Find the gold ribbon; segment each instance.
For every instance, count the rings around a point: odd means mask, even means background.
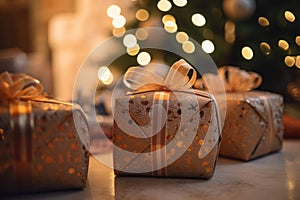
[[[168,91],[177,90],[186,90],[192,87],[196,80],[197,73],[195,69],[191,66],[183,59],[181,59],[173,64],[170,69],[166,77],[165,78],[151,71],[141,67],[132,67],[128,69],[124,76],[123,80],[125,85],[129,88],[137,91],[141,91],[170,90]],[[192,74],[191,79],[188,75],[191,70]]]
[[[24,100],[28,100],[33,99],[37,97],[42,94],[43,90],[43,86],[41,85],[39,81],[27,75],[23,74],[11,74],[7,72],[3,72],[5,73],[0,74],[0,88],[1,100],[15,100],[19,99]]]
[[[258,74],[254,72],[247,72],[236,67],[229,66],[225,66],[220,68],[219,69],[219,75],[224,85],[226,92],[242,92],[252,90],[258,87],[262,82],[262,77]],[[210,74],[205,74],[202,76],[202,80],[200,80],[200,84],[198,84],[198,88],[196,89],[208,90],[207,85],[211,86],[209,87],[214,87],[216,79],[218,75]],[[217,86],[215,86],[216,88],[217,90]]]

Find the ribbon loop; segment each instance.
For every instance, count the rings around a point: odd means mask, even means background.
[[[196,80],[197,73],[195,69],[191,66],[183,59],[181,59],[173,64],[170,69],[165,79],[161,76],[144,68],[140,67],[132,67],[128,69],[124,76],[124,83],[127,87],[137,91],[154,90],[186,90],[192,87]],[[192,75],[191,78],[187,75],[192,71]]]
[[[5,99],[11,100],[16,99],[32,99],[42,94],[44,88],[43,87],[38,80],[24,74],[11,74],[7,72],[3,72],[5,73],[0,74],[0,93],[2,93]]]

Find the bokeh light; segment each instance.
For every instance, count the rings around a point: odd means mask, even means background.
[[[146,21],[149,17],[149,12],[147,10],[143,9],[139,9],[136,13],[136,18],[140,21]]]
[[[289,49],[289,45],[287,41],[283,40],[279,40],[278,42],[278,46],[283,50],[285,50],[285,51]]]
[[[177,42],[181,43],[182,44],[190,39],[189,38],[189,37],[187,33],[183,32],[179,32],[176,34],[176,38]]]
[[[100,81],[105,82],[109,81],[109,79],[110,79],[112,75],[111,76],[111,72],[108,67],[104,66],[101,66],[98,70],[98,78]]]
[[[296,57],[296,64],[295,62],[296,67],[300,69],[300,55],[299,55],[297,56]]]
[[[127,52],[130,56],[134,56],[138,54],[140,50],[140,47],[137,43],[136,45],[130,48],[127,48]]]
[[[123,44],[128,48],[130,48],[134,47],[137,43],[137,37],[136,39],[135,35],[131,34],[126,34],[128,35],[124,36],[123,40]]]
[[[174,16],[172,15],[167,14],[168,15],[164,15],[162,18],[162,21],[164,25],[167,21],[171,21],[175,23],[176,23],[176,20]]]
[[[158,9],[164,12],[165,12],[169,11],[172,7],[172,4],[167,0],[160,0],[157,4]]]
[[[118,5],[112,4],[114,5],[111,5],[108,7],[106,12],[107,14],[110,18],[114,18],[120,15],[121,11],[121,9]]]
[[[300,46],[300,36],[296,36],[295,41],[298,46]]]
[[[215,49],[215,47],[212,41],[208,40],[204,40],[201,45],[204,52],[208,53],[209,54],[213,53]]]
[[[123,28],[114,28],[113,31],[113,35],[116,37],[120,37],[124,36],[124,35],[126,31],[125,27],[121,27]]]
[[[258,20],[259,25],[263,27],[269,26],[270,24],[269,20],[267,18],[263,17],[259,17]]]
[[[187,5],[188,1],[187,3],[187,0],[173,0],[174,4],[179,7],[183,7]]]
[[[260,49],[262,53],[266,55],[270,55],[271,51],[271,48],[269,44],[265,42],[261,42],[260,45]]]
[[[285,17],[287,21],[292,22],[296,21],[295,20],[295,15],[290,11],[285,11],[284,13],[284,17]]]
[[[198,13],[196,13],[192,15],[192,23],[196,26],[200,27],[205,25],[206,21],[205,17],[202,15]]]
[[[126,22],[126,18],[123,16],[121,15],[116,16],[114,19],[113,17],[112,23],[115,28],[121,28],[125,26]]]
[[[294,66],[295,62],[295,58],[292,56],[286,56],[284,60],[284,61],[286,65],[286,66],[290,67]]]
[[[140,65],[144,66],[149,64],[151,61],[151,55],[147,52],[142,52],[140,53],[139,53],[137,57],[137,61],[139,64]]]
[[[176,23],[172,21],[167,21],[164,25],[165,30],[170,33],[172,33],[176,32],[178,28]]]
[[[244,59],[249,60],[251,60],[253,58],[254,54],[253,50],[249,47],[248,46],[244,46],[246,47],[243,47],[241,52]]]
[[[148,35],[148,33],[145,29],[141,28],[137,29],[137,30],[135,34],[137,39],[142,41],[147,39]]]
[[[182,48],[184,52],[189,53],[193,53],[195,50],[195,46],[193,42],[189,41],[185,41],[182,45]]]

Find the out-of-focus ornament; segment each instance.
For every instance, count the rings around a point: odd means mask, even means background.
[[[227,17],[231,19],[232,20],[243,20],[247,19],[252,16],[256,8],[256,5],[255,0],[223,0],[223,10]]]

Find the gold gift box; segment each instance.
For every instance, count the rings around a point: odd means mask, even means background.
[[[113,141],[116,147],[114,149],[114,166],[116,175],[153,176],[182,177],[210,179],[213,176],[216,162],[218,156],[220,140],[220,131],[218,123],[218,112],[215,101],[205,93],[196,92],[196,94],[189,92],[150,91],[139,92],[116,99],[115,108],[115,115]],[[150,112],[156,106],[163,106],[166,114],[166,121],[156,135],[152,132],[145,133],[144,137],[138,137],[135,135],[139,128],[147,127],[151,123]],[[157,120],[159,114],[154,111],[152,120]],[[162,151],[161,155],[152,154],[155,150]],[[191,141],[186,143],[186,138],[191,138]],[[129,131],[123,129],[127,127]],[[123,150],[127,151],[124,154]]]
[[[226,157],[247,161],[259,157],[278,151],[282,148],[283,136],[283,124],[282,120],[283,110],[283,97],[277,94],[267,92],[251,91],[249,92],[230,92],[226,94],[227,97],[226,118],[222,133],[222,141],[220,151],[220,155]]]

